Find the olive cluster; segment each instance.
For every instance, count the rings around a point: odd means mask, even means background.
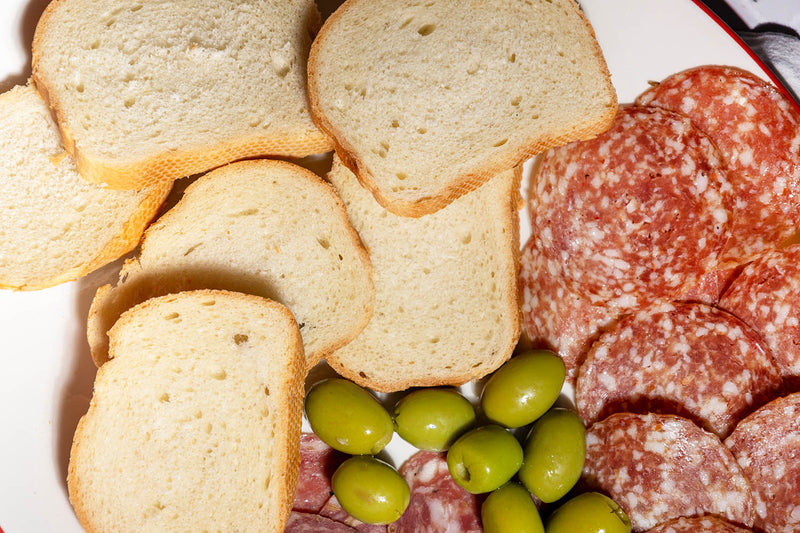
[[[479,424],[475,406],[454,388],[423,388],[408,393],[395,404],[392,416],[369,392],[349,381],[337,378],[320,381],[309,390],[305,403],[306,415],[313,431],[331,447],[352,455],[334,473],[331,484],[334,493],[345,511],[362,522],[386,524],[399,518],[409,504],[410,492],[407,483],[393,467],[375,457],[390,441],[394,432],[417,449],[446,452],[449,471],[455,482],[473,494],[489,493],[480,510],[485,533],[526,532],[544,533],[545,528],[532,495],[546,503],[556,502],[568,494],[580,478],[585,456],[585,429],[582,421],[573,410],[555,406],[565,379],[564,363],[558,355],[545,349],[523,352],[509,360],[487,380],[480,395],[480,410],[484,421]],[[630,533],[630,523],[618,505],[599,493],[585,493],[571,499],[557,509],[547,521],[546,533],[597,533]],[[523,445],[511,431],[531,425]]]

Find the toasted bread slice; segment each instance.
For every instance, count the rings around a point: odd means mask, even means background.
[[[87,182],[79,175],[71,158],[65,154],[58,131],[47,106],[32,86],[16,86],[0,96],[0,238],[0,288],[20,290],[41,289],[76,279],[124,255],[137,245],[146,226],[156,215],[171,188],[171,183],[162,183],[141,191],[112,191]]]
[[[384,207],[400,215],[417,216],[434,211],[546,148],[594,136],[609,126],[617,110],[617,97],[604,59],[591,27],[574,0],[533,1],[491,0],[466,4],[449,0],[348,0],[326,21],[313,44],[309,58],[308,79],[312,115],[319,125],[333,137],[337,153]]]
[[[89,410],[79,423],[73,441],[68,471],[69,498],[86,531],[136,532],[199,531],[282,532],[291,508],[299,464],[299,441],[301,425],[304,369],[301,338],[296,322],[286,307],[259,297],[223,291],[193,291],[149,300],[125,313],[111,331],[110,361],[98,370]]]
[[[339,160],[335,159],[329,177],[344,201],[351,221],[367,248],[375,273],[376,296],[373,316],[365,329],[351,342],[328,356],[327,361],[338,373],[364,386],[383,392],[402,390],[414,386],[459,385],[492,372],[510,357],[520,335],[521,325],[518,297],[519,241],[517,221],[519,172],[508,171],[435,213],[417,218],[397,216],[382,208]]]
[[[152,297],[187,290],[206,288],[232,290],[267,297],[281,302],[293,312],[303,336],[307,364],[309,368],[330,352],[354,338],[367,323],[372,311],[374,296],[371,264],[357,234],[348,221],[344,206],[331,186],[311,172],[288,162],[265,160],[255,160],[235,163],[210,172],[187,187],[181,200],[146,231],[139,256],[124,263],[117,286],[106,285],[98,289],[89,312],[87,331],[93,357],[99,366],[107,357],[107,332],[124,310]]]
[[[230,161],[257,156],[301,156],[328,151],[332,144],[314,125],[309,114],[306,91],[306,62],[311,41],[321,22],[314,0],[262,0],[254,3],[231,0],[180,0],[168,2],[143,2],[139,0],[56,0],[49,4],[36,27],[32,56],[33,81],[54,110],[68,151],[75,157],[79,171],[86,179],[120,189],[139,189],[146,185],[200,173]]]

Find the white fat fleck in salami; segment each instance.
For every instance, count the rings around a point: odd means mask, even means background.
[[[704,304],[676,303],[658,305],[625,317],[593,344],[579,372],[576,387],[576,402],[579,413],[588,425],[615,412],[658,412],[682,415],[723,438],[740,419],[776,396],[782,383],[780,374],[770,353],[755,331],[731,314]]]
[[[777,399],[762,407],[740,422],[725,442],[732,452],[751,484],[756,505],[755,528],[768,533],[795,533],[800,531],[800,393],[796,393]]]
[[[445,454],[425,451],[420,451],[411,456],[400,468],[400,472],[409,484],[411,491],[410,503],[402,517],[388,526],[389,533],[482,533],[480,517],[480,503],[477,496],[470,493],[455,483],[448,470]]]
[[[719,306],[738,317],[758,332],[767,343],[784,378],[792,388],[800,381],[800,293],[800,243],[783,249],[766,253],[745,267],[739,276],[733,281],[720,300]]]
[[[586,435],[587,452],[582,481],[590,488],[606,493],[619,504],[628,515],[635,532],[641,532],[674,518],[714,514],[735,523],[751,526],[754,518],[752,494],[748,483],[731,453],[716,436],[703,430],[687,419],[672,415],[618,413],[590,426]]]
[[[336,451],[323,442],[314,433],[302,433],[300,443],[300,454],[301,458],[298,475],[297,487],[293,507],[295,511],[316,513],[320,511],[332,495],[330,481],[335,469],[347,457]]]
[[[726,66],[702,66],[672,75],[644,93],[636,100],[636,104],[662,107],[685,114],[701,129],[707,133],[719,148],[729,168],[728,176],[737,200],[731,229],[733,237],[724,254],[734,260],[750,257],[759,252],[774,247],[792,234],[800,222],[800,205],[796,192],[800,186],[800,117],[788,99],[770,84],[748,72]]]
[[[523,330],[534,346],[548,348],[558,353],[565,362],[568,381],[574,384],[578,368],[591,343],[602,331],[613,323],[624,310],[605,306],[592,304],[588,299],[570,289],[561,275],[556,262],[547,260],[536,247],[534,240],[529,240],[523,249],[521,256],[520,283],[522,304]]]
[[[534,181],[529,200],[533,235],[539,248],[548,259],[559,261],[564,275],[573,290],[595,303],[615,300],[632,301],[639,307],[655,301],[674,298],[698,282],[701,276],[717,267],[719,255],[729,235],[728,226],[732,199],[717,147],[684,116],[663,109],[629,106],[621,107],[611,128],[593,140],[573,143],[551,150],[544,156]]]
[[[647,531],[647,533],[751,533],[751,530],[740,527],[714,516],[703,516],[688,518],[682,517],[657,526]]]
[[[345,524],[311,513],[307,513],[292,511],[285,528],[285,533],[319,533],[323,532],[330,533],[355,533],[357,530]]]

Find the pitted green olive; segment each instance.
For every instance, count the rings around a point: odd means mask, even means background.
[[[573,411],[561,408],[553,408],[537,420],[533,425],[525,445],[523,463],[519,472],[519,477],[527,489],[545,503],[554,502],[566,495],[579,479],[584,465],[585,455],[585,427],[579,416]]]
[[[529,492],[522,486],[513,482],[509,482],[488,495],[481,508],[481,517],[484,533],[544,533],[544,528],[537,508]]]
[[[522,462],[523,454],[522,447],[514,436],[505,429],[496,425],[488,425],[474,429],[463,435],[451,446],[447,453],[447,463],[451,475],[458,484],[468,491],[475,494],[489,492],[498,488],[507,482],[516,474]]]
[[[471,403],[454,389],[433,389],[420,389],[410,393],[401,399],[395,406],[394,415],[395,428],[399,436],[417,448],[432,451],[442,451],[448,449],[458,437],[473,426],[475,421],[475,412]]]
[[[320,382],[313,386],[306,396],[305,403],[306,416],[312,429],[321,440],[333,448],[352,455],[369,454],[377,454],[390,442],[394,431],[392,420],[385,408],[366,390],[351,382],[340,378],[332,378]]]
[[[546,533],[631,533],[631,523],[627,516],[616,502],[604,495],[596,492],[587,492],[579,495],[569,500],[553,512],[546,523]]]
[[[559,395],[565,379],[565,367],[563,361],[556,353],[546,350],[535,350],[522,353],[509,360],[489,378],[482,393],[481,405],[488,419],[509,428],[520,427],[529,424],[545,413],[554,403]]]
[[[356,456],[348,459],[337,468],[332,477],[331,486],[334,494],[344,510],[356,519],[369,524],[386,524],[396,521],[404,512],[410,502],[410,489],[404,478],[391,466],[371,456]]]

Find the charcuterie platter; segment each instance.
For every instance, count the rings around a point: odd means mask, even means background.
[[[98,287],[115,280],[122,265],[119,260],[79,280],[39,291],[0,291],[0,337],[2,341],[0,388],[0,530],[6,533],[57,531],[69,533],[82,531],[68,500],[66,481],[70,448],[78,419],[87,411],[96,369],[87,344],[85,327],[90,305]],[[660,81],[677,72],[700,65],[714,64],[738,67],[774,83],[771,75],[719,21],[691,0],[661,0],[644,3],[636,0],[581,0],[580,5],[592,25],[608,65],[620,103],[631,103],[649,87],[650,82]],[[25,83],[30,72],[29,44],[44,2],[8,0],[0,34],[0,80],[3,90]],[[396,436],[386,449],[386,457],[399,466],[414,450]],[[526,207],[520,211],[520,243],[525,243],[531,234],[530,213]],[[522,197],[526,199],[534,164],[531,160],[523,166]],[[312,370],[310,381],[331,373],[326,366]],[[564,396],[574,400],[572,385],[565,386]]]

